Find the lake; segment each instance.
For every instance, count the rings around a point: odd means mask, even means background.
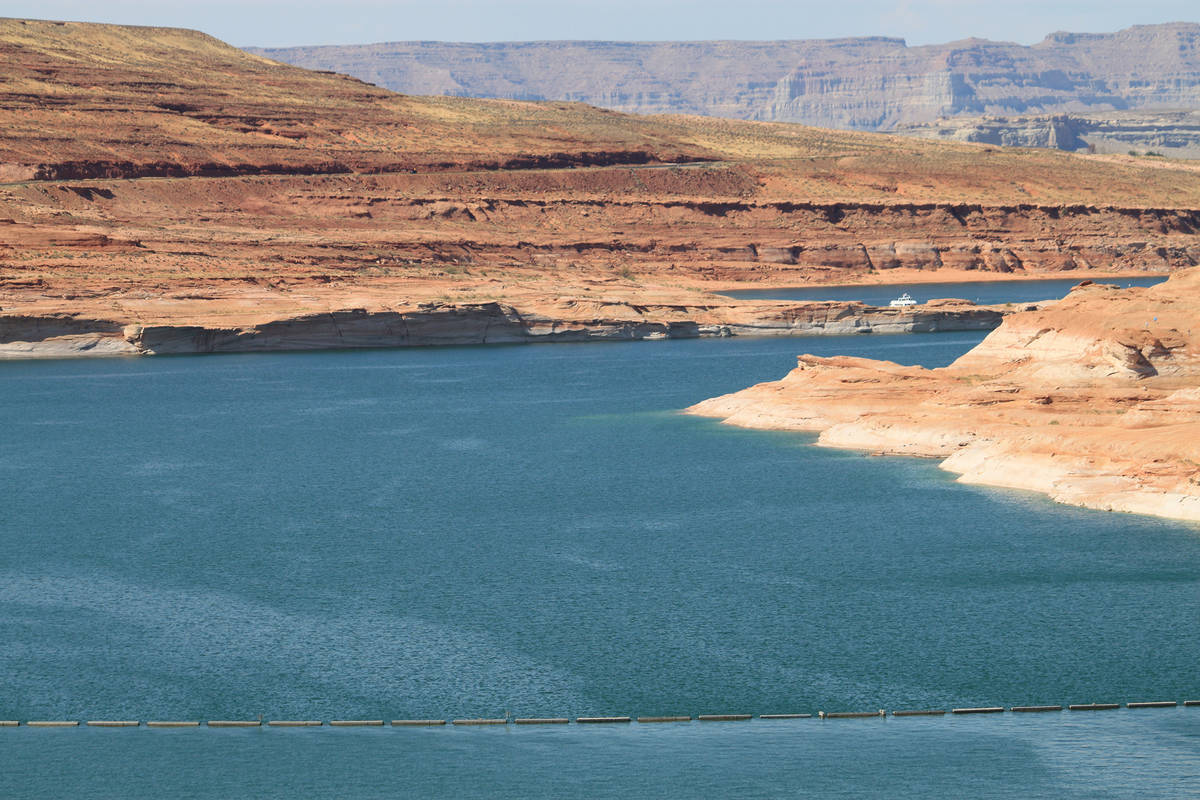
[[[784,375],[800,352],[859,355],[934,366],[948,363],[982,338],[979,333],[878,337],[748,339],[15,362],[0,364],[0,719],[358,719],[803,712],[1196,698],[1199,694],[1200,529],[1187,524],[1059,506],[1038,495],[958,485],[933,462],[815,448],[809,435],[741,430],[677,413],[695,401]],[[16,797],[83,792],[132,796],[329,793],[358,796],[626,794],[778,796],[802,791],[866,798],[921,793],[1001,797],[1181,795],[1200,775],[1200,708],[1046,715],[480,729],[282,730],[0,729],[0,794]]]
[[[973,282],[945,282],[848,286],[816,286],[770,289],[739,290],[724,292],[726,296],[743,299],[776,299],[781,300],[862,302],[868,305],[885,306],[906,291],[919,303],[941,298],[965,299],[979,305],[997,305],[1011,303],[1028,303],[1060,299],[1081,281],[1087,279],[1086,275],[1077,275],[1066,279],[985,281]],[[1095,279],[1097,283],[1111,283],[1122,287],[1155,285],[1166,280],[1166,276],[1125,276],[1111,279]]]

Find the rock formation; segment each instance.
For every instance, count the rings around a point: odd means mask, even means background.
[[[1194,109],[1200,107],[1200,24],[1178,23],[1134,27],[1111,34],[1054,33],[1033,47],[978,39],[909,48],[901,39],[870,37],[829,40],[754,42],[728,41],[668,42],[530,42],[484,43],[401,42],[371,45],[256,49],[252,52],[300,66],[343,72],[403,93],[542,100],[574,100],[625,112],[700,114],[743,119],[784,121],[824,127],[881,130],[963,114],[1020,115],[1086,111]]]
[[[728,288],[825,282],[947,280],[960,277],[1165,272],[1200,263],[1200,180],[1189,165],[1157,159],[1079,156],[699,117],[644,118],[573,104],[400,96],[341,75],[316,73],[252,56],[194,31],[0,19],[0,49],[7,65],[0,79],[0,348],[9,354],[140,353],[583,338],[986,328],[998,324],[998,310],[937,307],[901,314],[856,306],[735,301],[711,293]]]
[[[944,117],[932,123],[898,126],[894,132],[950,141],[976,142],[1001,146],[1037,147],[1105,154],[1123,154],[1200,159],[1200,111],[1155,112],[1102,112],[1006,117]]]
[[[936,457],[962,481],[1043,492],[1063,503],[1200,521],[1200,269],[1190,269],[1153,288],[1123,290],[1104,284],[1082,285],[1062,301],[1037,310],[1010,315],[981,344],[948,367],[932,370],[858,358],[800,356],[798,367],[781,380],[699,403],[688,412],[721,418],[730,424],[756,428],[819,431],[818,444],[880,453]]]
[[[239,292],[240,313],[214,303],[189,303],[186,295],[172,295],[151,303],[122,302],[117,312],[91,314],[55,312],[0,315],[0,359],[97,355],[147,355],[422,346],[665,339],[740,336],[791,336],[991,330],[997,326],[1007,310],[954,300],[936,301],[907,309],[874,308],[858,303],[737,303],[732,301],[686,305],[642,300],[634,289],[635,300],[613,297],[563,299],[529,298],[521,308],[494,302],[436,302],[387,305],[395,295],[385,290],[373,296],[359,290],[355,296],[364,305],[332,311],[322,309],[320,292],[308,298],[309,309],[273,308],[270,293]],[[266,303],[263,307],[250,307],[256,295]]]

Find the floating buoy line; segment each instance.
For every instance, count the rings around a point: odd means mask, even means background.
[[[357,720],[338,719],[328,720],[192,720],[188,721],[136,720],[0,720],[0,728],[74,728],[85,727],[108,728],[259,728],[263,727],[296,728],[424,727],[455,726],[560,725],[579,724],[583,725],[736,722],[817,719],[821,720],[924,717],[930,716],[1099,711],[1125,709],[1129,710],[1192,707],[1200,707],[1200,700],[1186,700],[1181,703],[1176,701],[1149,701],[1121,703],[1095,703],[1060,705],[989,706],[942,709],[913,709],[861,711],[819,711],[815,713],[759,714],[713,714],[662,716],[636,716],[525,717],[433,719]]]

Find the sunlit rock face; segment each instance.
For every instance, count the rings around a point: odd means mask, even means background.
[[[1038,491],[1069,504],[1200,521],[1200,273],[1193,268],[1154,288],[1122,290],[1108,285],[1083,285],[1055,305],[1010,316],[979,345],[947,368],[931,370],[857,358],[800,357],[798,367],[781,380],[705,401],[688,410],[744,427],[820,431],[819,444],[878,452],[941,458],[945,469],[958,473],[962,481]]]

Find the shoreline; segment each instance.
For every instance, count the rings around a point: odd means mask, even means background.
[[[787,336],[877,335],[993,330],[1010,311],[998,307],[934,303],[900,309],[871,307],[858,303],[793,303],[785,301],[736,302],[720,305],[650,305],[612,303],[602,307],[607,316],[584,316],[570,307],[529,311],[502,303],[425,304],[400,308],[346,309],[278,317],[187,321],[142,324],[64,315],[0,316],[0,361],[24,359],[381,348],[602,341]]]
[[[7,307],[0,315],[0,360],[230,352],[293,351],[424,346],[676,339],[680,338],[923,333],[994,330],[1006,315],[1045,306],[1049,301],[977,305],[969,301],[943,298],[904,308],[867,305],[859,301],[737,298],[719,294],[720,288],[735,283],[682,281],[674,284],[609,279],[561,286],[502,284],[495,294],[486,291],[487,283],[472,281],[447,294],[436,282],[386,281],[373,286],[298,286],[291,289],[260,285],[206,292],[180,290],[144,298],[125,291],[107,309],[92,301],[79,312],[51,297]],[[942,283],[966,276],[974,283],[1064,279],[1062,273],[1030,275],[945,269],[913,270],[898,268],[872,277],[890,280],[912,278],[928,283]],[[1148,272],[1074,273],[1070,278],[1102,284],[1125,277],[1147,277]],[[794,281],[756,281],[754,289],[790,288]],[[875,286],[892,284],[861,282],[825,286]]]
[[[918,285],[936,283],[990,283],[1033,282],[1077,279],[1077,283],[1089,280],[1096,282],[1117,281],[1129,278],[1169,277],[1172,272],[1132,271],[1067,271],[1047,273],[1009,273],[943,268],[932,270],[897,268],[861,275],[861,279],[825,281],[813,281],[802,283],[768,279],[760,281],[726,281],[703,285],[710,291],[717,293],[736,291],[802,289],[870,287]]]
[[[1195,347],[1194,306],[1200,294],[1200,269],[1192,269],[1156,286],[1121,290],[1091,285],[1043,308],[1011,314],[977,346],[947,367],[929,369],[861,358],[800,355],[796,368],[782,378],[694,404],[685,413],[722,419],[724,423],[747,428],[818,432],[816,445],[881,454],[931,457],[963,483],[1036,491],[1061,503],[1096,509],[1137,513],[1200,523],[1200,354]]]
[[[169,297],[119,306],[115,313],[66,311],[59,303],[0,312],[0,361],[24,359],[438,346],[599,341],[632,341],[686,338],[920,333],[993,330],[1006,315],[1040,307],[1046,302],[983,305],[937,298],[907,309],[867,305],[858,301],[746,299],[719,294],[741,288],[761,289],[908,285],[956,282],[985,283],[1064,279],[1064,272],[1035,275],[946,269],[918,270],[896,268],[861,281],[795,286],[794,281],[720,282],[685,281],[670,288],[650,283],[568,288],[569,294],[555,295],[549,290],[519,292],[510,299],[470,299],[470,286],[462,299],[447,298],[391,303],[388,298],[399,286],[385,292],[313,294],[298,308],[272,308],[280,296],[264,289],[235,299],[215,296],[184,305]],[[1097,283],[1159,274],[1127,272],[1073,273],[1068,278]],[[358,299],[364,305],[340,308],[331,304]]]
[[[788,410],[737,404],[734,398],[741,392],[706,400],[685,409],[680,413],[717,419],[720,423],[754,430],[817,433],[817,438],[810,446],[864,453],[872,457],[890,456],[938,460],[938,468],[955,475],[957,483],[1032,492],[1061,504],[1101,511],[1132,513],[1200,524],[1200,495],[1153,489],[1139,483],[1135,477],[1106,468],[1093,453],[1024,453],[1010,441],[976,437],[964,427],[911,424],[874,425],[870,420],[822,420],[817,411],[804,420],[789,416]],[[760,384],[742,392],[750,392],[773,384]],[[827,402],[839,402],[833,398],[823,398]]]
[[[359,295],[363,306],[338,308],[324,304],[351,299],[340,292],[324,297],[313,295],[301,308],[271,308],[278,298],[268,292],[260,297],[258,313],[247,309],[254,296],[245,295],[240,310],[229,309],[229,298],[212,297],[186,307],[165,298],[123,307],[115,314],[69,312],[55,304],[18,313],[19,306],[0,314],[0,361],[28,359],[439,346],[600,341],[633,341],[688,338],[922,333],[993,330],[1006,315],[1043,306],[1047,302],[980,305],[947,299],[932,299],[911,308],[894,308],[840,300],[743,299],[719,294],[738,282],[684,282],[671,288],[652,284],[596,285],[556,297],[547,290],[519,293],[510,300],[445,299],[388,303],[390,291]],[[1031,275],[946,269],[916,270],[897,268],[856,283],[817,284],[795,287],[792,281],[760,281],[750,285],[754,289],[906,285],[950,282],[995,283],[1036,280],[1064,280],[1063,273]],[[1148,272],[1070,274],[1070,278],[1097,283],[1129,277],[1148,277]],[[912,279],[907,283],[883,283],[883,279]]]

